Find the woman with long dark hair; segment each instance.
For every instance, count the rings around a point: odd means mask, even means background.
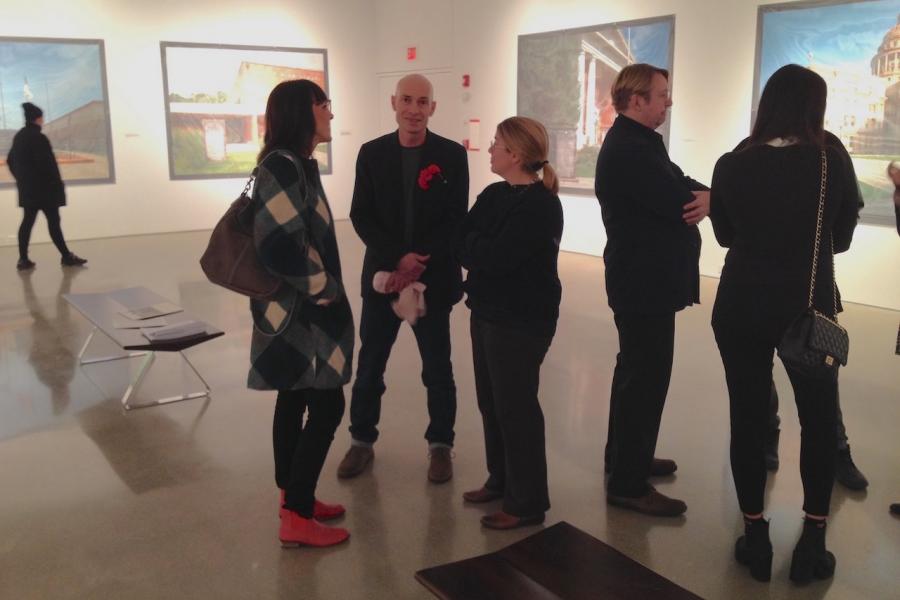
[[[314,498],[317,481],[346,404],[342,386],[350,380],[354,333],[353,319],[342,281],[340,261],[331,212],[323,190],[317,162],[310,157],[317,144],[331,141],[331,104],[321,87],[309,80],[294,80],[281,83],[270,93],[266,109],[264,146],[258,157],[258,169],[253,196],[255,213],[254,240],[262,265],[284,281],[276,297],[270,301],[251,300],[251,311],[254,323],[248,387],[260,390],[277,390],[273,429],[276,484],[282,490],[279,537],[283,545],[329,546],[344,541],[350,534],[344,529],[322,525],[320,521],[342,516],[343,506],[326,504]]]
[[[819,236],[819,257],[812,302],[815,309],[835,319],[840,308],[834,281],[832,253],[848,250],[858,215],[858,187],[848,155],[826,141],[824,123],[827,89],[825,81],[812,70],[790,64],[776,71],[765,85],[751,137],[743,149],[723,155],[713,171],[710,215],[717,241],[728,249],[713,311],[712,325],[724,365],[730,401],[731,425],[731,465],[739,502],[744,518],[745,534],[736,541],[735,556],[760,581],[770,580],[772,551],[768,531],[770,523],[763,518],[766,478],[765,443],[774,351],[792,321],[806,309],[809,299],[814,247]],[[804,492],[804,529],[792,555],[790,578],[799,583],[832,576],[836,559],[825,547],[825,532],[835,468],[837,377],[820,379],[784,364],[792,385],[802,430],[800,468]],[[820,236],[816,231],[823,177],[825,194]]]
[[[471,332],[477,401],[483,420],[488,478],[481,488],[464,493],[466,502],[481,503],[503,498],[502,509],[480,519],[485,528],[506,529],[542,523],[549,506],[543,417],[538,398],[540,368],[555,332],[561,296],[557,265],[563,218],[555,170],[548,164],[549,138],[541,123],[524,117],[513,117],[500,122],[490,149],[491,170],[505,180],[486,187],[460,226],[457,254],[468,275],[464,287],[471,312]]]

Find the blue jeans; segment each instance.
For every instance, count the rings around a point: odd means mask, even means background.
[[[382,395],[385,391],[384,374],[388,359],[402,322],[393,312],[388,295],[363,297],[362,313],[360,324],[361,347],[358,355],[357,372],[352,391],[350,414],[350,432],[354,441],[366,445],[374,444],[378,437],[377,425],[380,419]],[[449,321],[450,309],[436,310],[429,307],[428,312],[413,328],[422,363],[421,379],[427,390],[427,404],[430,421],[424,437],[431,444],[453,446],[456,409],[456,389],[452,371]]]

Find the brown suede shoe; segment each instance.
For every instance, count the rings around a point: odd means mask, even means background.
[[[544,522],[546,514],[542,513],[525,517],[518,517],[507,513],[502,510],[492,514],[486,515],[481,518],[481,524],[486,528],[498,530],[505,530],[540,524]]]
[[[468,502],[475,503],[486,503],[503,497],[503,493],[502,492],[489,489],[484,486],[476,490],[467,491],[463,493],[463,499]]]
[[[352,478],[357,476],[362,473],[374,458],[374,452],[371,447],[352,445],[340,463],[338,470],[338,478]]]
[[[430,463],[428,471],[428,480],[434,483],[443,483],[449,481],[452,477],[453,473],[451,452],[450,448],[440,446],[434,448],[429,451]]]
[[[607,493],[607,503],[616,506],[636,511],[645,514],[654,516],[675,517],[681,515],[686,511],[687,507],[683,501],[668,497],[658,492],[651,486],[649,491],[646,495],[634,498],[628,497],[618,496]]]
[[[652,461],[650,471],[650,476],[654,477],[669,476],[677,470],[677,465],[675,461],[670,459],[665,459],[653,458]],[[605,474],[610,474],[612,470],[611,464],[605,462],[604,468]]]

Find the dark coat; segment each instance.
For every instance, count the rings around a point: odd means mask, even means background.
[[[661,136],[651,129],[624,116],[619,115],[604,140],[598,156],[595,177],[595,188],[608,238],[604,253],[606,287],[609,305],[617,313],[657,314],[677,311],[699,301],[699,261],[701,238],[697,227],[688,225],[683,221],[684,205],[694,200],[693,191],[707,190],[706,186],[688,177],[670,160]]]
[[[468,271],[464,286],[468,305],[476,316],[485,320],[524,329],[533,334],[552,336],[556,328],[561,298],[561,287],[557,267],[560,242],[563,229],[563,212],[559,198],[539,182],[526,186],[512,186],[505,182],[498,182],[490,185],[481,193],[460,227],[457,251],[461,263]]]
[[[719,244],[728,249],[713,311],[714,326],[735,329],[777,342],[790,322],[807,307],[821,178],[820,149],[807,143],[784,147],[759,145],[722,155],[713,172],[710,217]],[[826,148],[828,171],[819,263],[816,276],[814,307],[827,314],[833,314],[835,301],[829,252],[832,242],[836,253],[849,249],[860,208],[858,185],[849,157],[843,147],[829,143]]]
[[[431,255],[420,281],[427,286],[425,294],[427,306],[437,308],[450,307],[462,298],[461,267],[452,253],[452,238],[467,209],[469,177],[466,151],[461,145],[428,131],[421,158],[420,169],[437,164],[441,174],[434,177],[424,190],[417,183],[414,188],[414,222],[412,244],[404,244],[405,209],[399,136],[396,131],[363,144],[359,152],[350,216],[356,231],[366,246],[362,272],[361,287],[363,298],[377,293],[372,286],[374,274],[378,271],[394,271],[401,257],[410,252]]]
[[[29,123],[14,136],[12,145],[7,158],[7,164],[16,181],[19,195],[19,207],[40,209],[65,206],[66,199],[63,181],[49,140],[41,131],[41,127],[33,123]]]
[[[301,173],[289,157],[272,153],[260,163],[253,194],[254,208],[254,240],[260,262],[268,271],[280,277],[284,282],[276,298],[270,301],[252,299],[250,303],[254,326],[251,343],[251,367],[248,378],[248,387],[261,390],[318,389],[336,389],[350,381],[355,334],[352,313],[342,283],[341,268],[332,215],[323,191],[316,161],[308,159],[298,159],[302,167]]]

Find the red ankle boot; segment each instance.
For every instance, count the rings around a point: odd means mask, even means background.
[[[337,504],[327,504],[315,499],[313,515],[313,518],[319,521],[331,520],[339,517],[345,514],[345,509],[343,505]],[[284,490],[280,490],[279,513],[279,518],[283,519],[288,510],[284,508],[285,498],[285,494]]]
[[[279,531],[279,538],[283,547],[297,547],[302,545],[320,547],[332,546],[342,542],[349,538],[349,532],[342,528],[330,527],[320,524],[314,519],[305,518],[290,510],[286,510]]]

